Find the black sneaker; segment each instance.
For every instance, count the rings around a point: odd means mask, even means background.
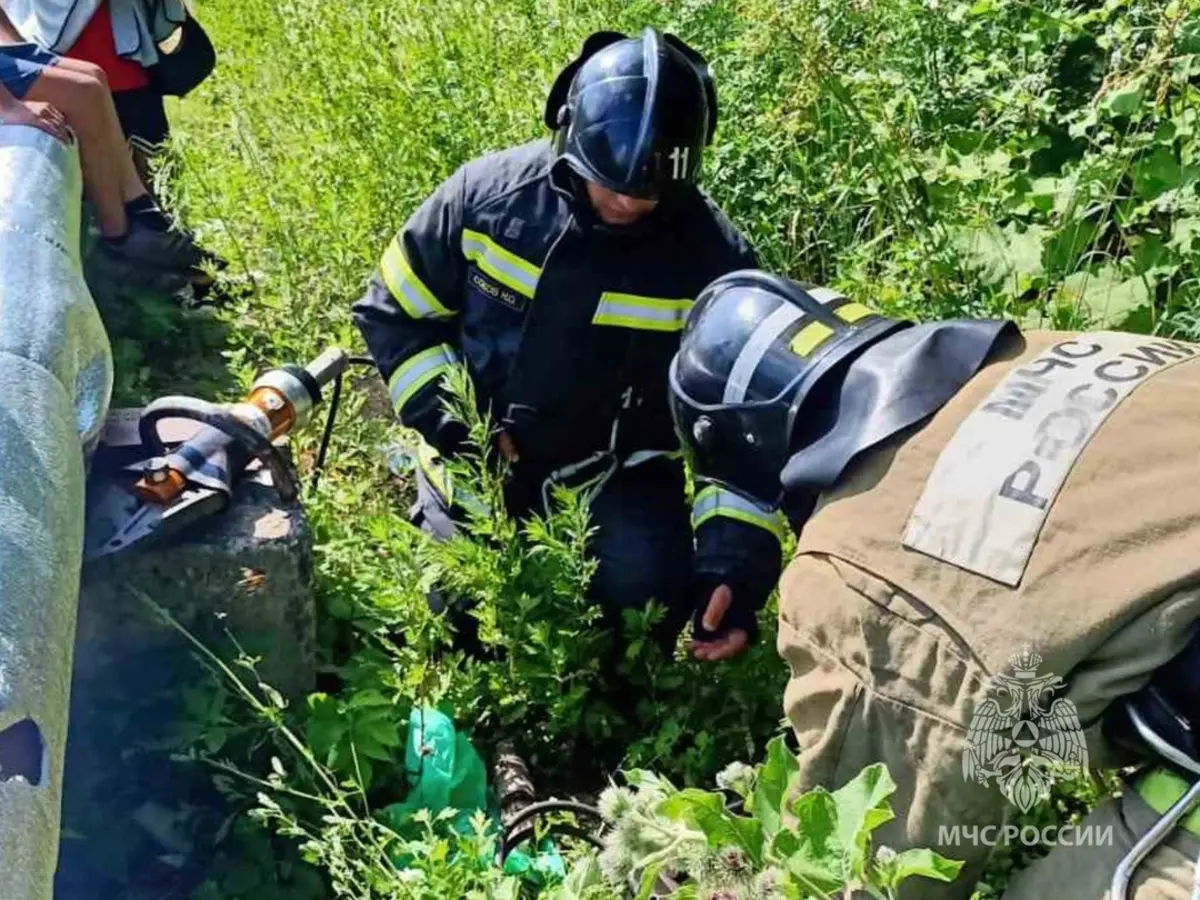
[[[203,258],[203,253],[185,233],[176,230],[160,231],[151,228],[131,218],[129,230],[124,240],[118,244],[102,241],[101,246],[108,255],[127,262],[144,265],[150,268],[180,272],[186,272],[199,266]]]

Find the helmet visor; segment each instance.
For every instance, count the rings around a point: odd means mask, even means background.
[[[578,97],[575,121],[579,123],[569,143],[585,169],[582,174],[597,181],[610,189],[623,193],[641,192],[644,188],[644,175],[649,149],[643,138],[643,112],[645,108],[648,83],[644,76],[608,79],[584,89]]]

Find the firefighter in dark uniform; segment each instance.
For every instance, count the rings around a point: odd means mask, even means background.
[[[512,464],[504,498],[508,512],[518,517],[545,510],[552,488],[560,484],[585,492],[596,532],[591,551],[599,563],[590,591],[614,623],[620,610],[657,600],[671,611],[668,639],[676,636],[700,596],[709,615],[696,654],[716,658],[736,655],[754,636],[754,611],[762,606],[781,569],[781,519],[717,487],[699,492],[689,515],[681,455],[667,405],[666,373],[688,309],[701,288],[722,273],[756,264],[753,250],[695,183],[717,123],[717,96],[705,59],[674,36],[648,29],[635,38],[612,32],[594,33],[552,86],[543,117],[553,137],[487,155],[464,164],[411,215],[389,246],[353,313],[403,423],[419,431],[431,451],[422,455],[417,515],[426,531],[445,537],[461,519],[462,504],[437,470],[436,459],[462,452],[466,432],[445,414],[443,376],[451,365],[465,362],[481,406],[490,410],[500,429],[494,450]],[[743,616],[720,614],[735,596]]]
[[[798,535],[797,551],[780,581],[778,650],[791,670],[784,702],[799,745],[800,787],[838,787],[867,765],[883,761],[897,782],[896,817],[876,834],[890,847],[928,847],[966,864],[953,884],[920,879],[900,887],[900,898],[967,898],[989,853],[1019,811],[1047,801],[1057,762],[1080,768],[1141,766],[1119,798],[1104,803],[1084,825],[1102,826],[1071,847],[1067,840],[1010,882],[1006,900],[1187,898],[1200,848],[1200,812],[1171,822],[1136,870],[1128,892],[1121,883],[1139,838],[1196,783],[1200,769],[1200,643],[1195,638],[1200,606],[1200,345],[1120,332],[1022,332],[1008,320],[956,320],[918,324],[889,319],[837,293],[750,270],[720,277],[696,299],[670,373],[672,412],[700,475],[762,507],[783,507]]]

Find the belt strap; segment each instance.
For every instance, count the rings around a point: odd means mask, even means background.
[[[1190,783],[1169,769],[1158,767],[1140,776],[1136,781],[1135,788],[1140,797],[1154,810],[1161,815],[1182,797],[1190,787]],[[1196,806],[1179,824],[1179,827],[1195,836],[1200,837],[1200,806]]]

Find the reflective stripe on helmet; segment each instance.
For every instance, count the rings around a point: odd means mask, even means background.
[[[810,354],[834,333],[834,329],[823,322],[813,321],[799,330],[789,343],[789,347],[797,356],[804,357]]]
[[[854,323],[865,317],[873,314],[872,310],[863,304],[855,302],[847,302],[833,310],[835,316],[847,323]]]
[[[807,356],[824,343],[836,331],[830,325],[817,321],[813,321],[799,330],[793,337],[788,347],[799,356],[803,357]],[[848,324],[852,324],[874,314],[872,310],[862,304],[855,302],[846,302],[831,311],[840,320]]]
[[[760,323],[742,349],[734,363],[724,390],[723,403],[743,403],[750,383],[764,357],[786,329],[803,317],[804,313],[801,308],[784,303]]]
[[[682,330],[688,312],[694,302],[687,299],[666,299],[611,292],[603,292],[592,322],[597,325],[615,326],[643,330],[672,332]]]
[[[432,318],[447,318],[453,316],[453,312],[445,307],[414,273],[406,258],[398,236],[388,245],[381,262],[381,270],[384,281],[389,290],[408,316],[415,319]]]
[[[464,256],[478,265],[480,269],[498,281],[528,298],[533,298],[541,273],[541,269],[500,246],[485,234],[468,229],[463,229],[462,250]]]
[[[693,529],[697,529],[706,522],[716,517],[726,517],[764,528],[776,537],[782,544],[786,531],[786,525],[780,513],[751,502],[741,495],[715,485],[709,485],[698,493],[693,504],[692,521]]]
[[[828,305],[837,300],[845,299],[845,295],[834,289],[826,287],[805,284],[802,289],[812,297],[824,305]]]
[[[404,361],[392,374],[388,381],[389,394],[394,408],[399,414],[405,405],[419,389],[460,361],[460,357],[454,349],[448,345],[442,344],[426,349]]]
[[[1135,787],[1138,794],[1156,813],[1164,814],[1177,802],[1181,799],[1191,786],[1191,784],[1167,768],[1160,766],[1152,769],[1137,779]],[[1195,836],[1200,836],[1200,809],[1194,809],[1179,822],[1180,828]]]

